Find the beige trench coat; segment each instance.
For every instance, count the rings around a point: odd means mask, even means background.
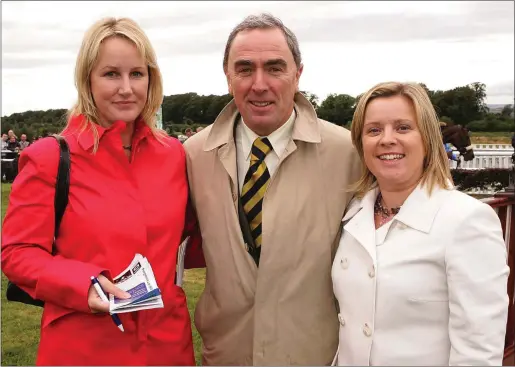
[[[263,239],[259,270],[246,250],[239,224],[237,210],[238,185],[233,127],[238,114],[234,101],[230,102],[210,126],[186,141],[187,166],[193,204],[197,213],[203,240],[203,249],[207,265],[206,286],[195,310],[195,323],[203,340],[203,365],[329,365],[337,351],[339,323],[331,279],[331,267],[338,242],[341,222],[346,207],[352,196],[347,190],[349,184],[357,180],[360,170],[359,158],[352,145],[349,130],[319,119],[309,101],[299,92],[295,98],[297,115],[290,141],[265,194],[263,206],[262,233]]]

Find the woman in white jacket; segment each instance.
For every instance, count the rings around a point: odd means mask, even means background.
[[[352,138],[363,164],[363,175],[354,188],[356,196],[349,206],[343,219],[343,231],[332,269],[335,296],[339,304],[339,347],[335,362],[340,365],[502,365],[508,306],[507,281],[509,272],[506,249],[498,216],[491,207],[453,188],[447,157],[442,142],[437,115],[424,89],[418,85],[390,82],[377,85],[360,98],[352,124]]]

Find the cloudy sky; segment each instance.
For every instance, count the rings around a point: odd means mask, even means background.
[[[199,2],[195,1],[161,2],[2,2],[2,116],[29,110],[44,110],[52,108],[70,108],[76,97],[73,76],[75,60],[84,32],[94,21],[105,16],[129,16],[141,24],[155,47],[164,80],[165,95],[190,92],[201,94],[225,94],[227,90],[222,64],[223,51],[228,34],[234,26],[248,14],[267,11],[281,18],[299,38],[304,65],[300,88],[318,95],[321,100],[331,93],[360,94],[379,81],[393,80],[425,82],[430,89],[448,89],[478,81],[486,84],[489,104],[514,103],[514,1],[486,2],[389,2],[385,1],[371,2]]]

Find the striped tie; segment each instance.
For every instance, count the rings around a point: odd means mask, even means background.
[[[241,195],[242,204],[247,217],[251,232],[255,243],[257,255],[256,263],[259,263],[259,256],[261,248],[262,238],[262,204],[265,192],[270,179],[270,175],[264,160],[266,156],[272,149],[271,144],[267,138],[257,138],[254,142],[252,148],[250,166],[245,177]],[[249,251],[254,250],[249,247]]]

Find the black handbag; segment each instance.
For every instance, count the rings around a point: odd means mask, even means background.
[[[70,173],[70,166],[71,164],[69,148],[64,138],[58,135],[51,135],[59,142],[60,152],[59,163],[58,167],[56,185],[55,197],[54,201],[55,215],[54,244],[53,242],[52,254],[55,255],[55,238],[57,238],[60,223],[68,202],[68,198]],[[44,301],[32,298],[30,295],[9,280],[6,292],[6,297],[8,301],[18,302],[39,307],[44,307]]]

